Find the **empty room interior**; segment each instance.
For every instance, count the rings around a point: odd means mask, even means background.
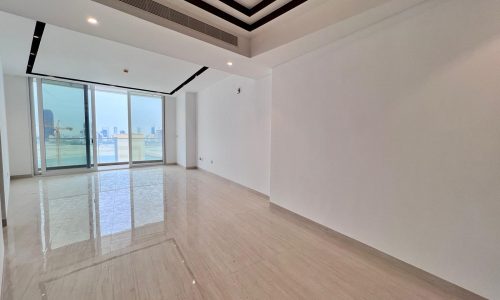
[[[2,223],[0,250],[1,299],[118,299],[333,299],[500,299],[500,0],[0,0],[0,195]]]

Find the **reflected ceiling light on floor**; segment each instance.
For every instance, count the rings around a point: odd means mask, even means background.
[[[97,19],[93,18],[94,17],[89,17],[87,20],[87,22],[93,25],[97,25],[98,23]]]
[[[234,64],[230,61],[228,61],[227,64],[228,66],[232,66]]]

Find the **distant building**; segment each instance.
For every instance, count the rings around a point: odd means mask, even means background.
[[[118,134],[118,127],[115,126],[113,129],[113,134],[116,134],[114,135]]]
[[[151,126],[151,130],[150,132],[153,136],[156,132],[154,125],[152,128]]]
[[[109,133],[107,128],[103,128],[101,131],[101,135],[105,138],[108,138],[109,137]]]
[[[54,115],[52,111],[50,110],[45,110],[44,108],[43,112],[44,132],[45,139],[46,139],[50,136],[54,136],[55,129],[54,124]]]

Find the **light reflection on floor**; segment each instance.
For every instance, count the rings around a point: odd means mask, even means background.
[[[407,266],[403,267],[384,256],[373,255],[373,249],[368,250],[338,234],[330,234],[322,228],[281,209],[269,205],[268,198],[217,176],[198,170],[188,170],[175,166],[158,166],[72,175],[21,179],[12,182],[8,216],[9,225],[4,231],[5,255],[2,299],[206,299],[471,299],[478,298],[434,277],[430,278]]]

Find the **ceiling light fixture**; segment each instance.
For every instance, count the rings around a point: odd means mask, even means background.
[[[227,64],[228,66],[232,66],[234,64],[230,61],[228,61]]]
[[[93,25],[97,25],[98,23],[97,19],[93,18],[94,17],[89,17],[87,20],[87,22]]]

